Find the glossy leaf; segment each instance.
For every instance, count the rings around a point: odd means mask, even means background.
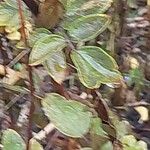
[[[107,28],[111,21],[110,17],[108,15],[100,14],[93,14],[95,15],[91,15],[83,16],[73,21],[67,26],[66,31],[67,29],[69,34],[73,39],[75,41],[88,41],[95,38],[96,37],[101,33]]]
[[[50,75],[56,82],[60,84],[65,80],[67,73],[67,66],[64,53],[61,51],[59,51],[55,53],[51,56],[45,61],[44,65],[46,69]]]
[[[101,48],[94,46],[83,46],[77,51],[73,51],[71,55],[72,60],[77,69],[78,75],[79,78],[83,85],[84,85],[89,88],[98,88],[102,82],[103,83],[105,84],[108,83],[112,83],[119,82],[121,79],[122,78],[118,70],[116,69],[118,68],[116,63],[114,59],[103,50]]]
[[[8,129],[3,132],[2,140],[3,150],[12,150],[13,147],[13,150],[26,150],[26,146],[25,143],[19,134],[15,131],[11,129]]]
[[[42,101],[42,105],[45,113],[50,120],[55,126],[59,131],[68,136],[75,137],[81,137],[88,132],[90,125],[91,112],[86,111],[87,107],[79,102],[70,100],[68,101],[63,97],[55,93],[50,93],[52,94],[48,94]]]
[[[29,142],[30,146],[30,150],[43,150],[43,148],[41,144],[36,140],[32,138]]]
[[[50,34],[52,35],[46,36],[38,40],[34,45],[29,58],[29,62],[31,66],[39,65],[40,64],[46,60],[56,52],[62,50],[66,45],[65,39],[62,37],[54,34]]]

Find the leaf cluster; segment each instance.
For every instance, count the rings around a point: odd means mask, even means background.
[[[100,47],[93,45],[87,45],[86,43],[94,39],[108,28],[111,22],[111,17],[105,13],[111,5],[112,0],[65,0],[61,0],[65,9],[65,15],[61,23],[60,23],[57,31],[52,32],[44,28],[33,28],[31,32],[28,33],[28,42],[31,49],[29,57],[29,65],[32,67],[36,67],[40,65],[43,65],[47,72],[58,84],[62,84],[67,78],[70,65],[73,65],[79,81],[88,89],[95,89],[99,88],[101,84],[115,83],[119,83],[122,79],[121,73],[118,70],[117,64],[113,57]],[[94,116],[89,109],[89,107],[79,102],[70,99],[68,100],[64,97],[56,93],[49,93],[40,101],[45,114],[57,130],[58,130],[65,135],[74,138],[83,138],[88,132],[93,140],[92,145],[94,145],[92,148],[80,148],[86,150],[96,149],[107,150],[113,149],[113,146],[109,139],[108,133],[104,130],[102,122],[100,118]],[[12,36],[15,38],[10,38],[8,39],[20,41],[21,35],[19,31],[21,27],[18,12],[18,6],[15,0],[6,0],[0,4],[0,26],[4,27],[8,37]],[[12,149],[12,144],[14,150],[26,150],[26,144],[18,133],[11,129],[3,131],[2,141],[3,149],[8,150]],[[31,138],[30,141],[30,149],[37,149],[42,150],[43,148],[35,138]],[[26,22],[31,19],[25,5],[22,7]],[[122,139],[124,145],[128,144],[128,147],[124,146],[125,150],[131,149],[132,146],[126,138]],[[27,26],[27,31],[29,31]]]

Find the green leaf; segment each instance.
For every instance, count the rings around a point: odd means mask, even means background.
[[[30,145],[30,150],[43,150],[43,148],[41,144],[39,142],[32,138],[29,143]]]
[[[63,97],[55,93],[50,93],[52,94],[48,94],[42,101],[42,105],[45,113],[50,120],[55,126],[59,131],[68,136],[75,137],[81,137],[89,131],[90,123],[91,113],[86,110],[87,108],[88,107],[76,101],[69,100],[68,102],[64,97]]]
[[[44,37],[39,39],[34,45],[29,58],[29,62],[31,66],[39,65],[40,64],[46,60],[56,52],[62,50],[66,45],[65,39],[62,37],[54,34],[50,34],[52,35],[46,36]]]
[[[79,0],[68,0],[67,3],[66,9],[66,13],[68,16],[77,15],[85,15],[97,13],[103,13],[111,6],[112,0],[81,0],[83,1]]]
[[[132,82],[131,81],[130,85],[134,83],[135,83],[135,86],[136,90],[140,90],[144,84],[144,80],[145,80],[143,72],[138,68],[134,68],[136,69],[131,69],[129,72],[129,77],[131,78]]]
[[[121,141],[123,145],[123,150],[147,150],[147,144],[143,141],[137,141],[133,135],[128,135],[124,136],[122,139],[121,137]]]
[[[68,32],[73,39],[73,40],[78,41],[88,41],[95,38],[96,37],[101,33],[107,28],[111,21],[110,17],[108,15],[100,14],[93,14],[95,15],[91,15],[83,16],[73,21],[69,24],[67,26],[66,30],[68,30]]]
[[[14,18],[12,17],[14,16],[17,14],[16,10],[8,5],[4,2],[1,2],[0,5],[0,17],[1,15],[0,20],[0,26],[6,26],[6,25],[10,23],[8,22],[12,19],[10,18]],[[17,20],[17,24],[18,26],[18,22]]]
[[[113,150],[113,146],[111,142],[109,141],[107,142],[101,146],[100,150]]]
[[[138,8],[137,1],[135,0],[127,0],[127,3],[130,8],[137,9]]]
[[[11,29],[11,32],[15,31],[19,29],[21,25],[20,26],[20,22],[18,10],[18,6],[15,0],[6,0],[5,2],[1,2],[0,5],[0,26],[5,26],[10,29]],[[25,20],[28,20],[29,18],[29,11],[26,9],[24,8],[26,8],[23,4],[23,11],[25,18]]]
[[[2,140],[3,150],[12,150],[13,147],[13,150],[26,150],[26,146],[25,143],[19,134],[15,131],[11,129],[8,129],[3,132]]]
[[[132,135],[127,135],[125,136],[121,139],[121,140],[124,145],[133,146],[135,146],[137,142],[134,136]]]
[[[5,0],[5,1],[7,4],[8,5],[16,9],[18,9],[18,3],[17,5],[16,0]],[[27,9],[27,8],[26,4],[22,1],[23,6],[23,10]]]
[[[141,140],[137,142],[137,146],[141,148],[143,150],[148,150],[147,143]]]
[[[118,70],[117,70],[118,68],[116,63],[114,59],[103,50],[101,48],[94,46],[83,46],[77,51],[72,51],[71,57],[73,62],[75,65],[76,66],[79,78],[83,85],[89,88],[98,88],[102,82],[103,83],[105,84],[108,83],[114,83],[119,82],[122,78]]]
[[[101,122],[100,118],[92,118],[91,127],[90,133],[101,136],[106,137],[107,133],[103,130],[102,126],[102,122]]]
[[[36,42],[40,39],[52,33],[48,30],[44,28],[36,28],[30,36],[29,39],[29,43],[32,48]]]
[[[114,123],[114,127],[115,126],[118,139],[122,138],[124,136],[128,133],[127,123],[123,121],[116,120]]]
[[[50,75],[56,82],[60,84],[65,80],[67,73],[67,64],[66,62],[64,53],[62,51],[58,51],[56,52],[45,61],[44,65],[46,69]]]

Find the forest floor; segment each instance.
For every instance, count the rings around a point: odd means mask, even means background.
[[[123,83],[121,87],[114,87],[114,85],[103,85],[97,90],[101,95],[103,100],[107,100],[105,102],[99,105],[98,111],[101,119],[105,122],[108,118],[108,111],[110,110],[117,114],[120,120],[124,120],[128,121],[133,132],[136,138],[145,141],[148,145],[149,150],[150,148],[150,81],[150,8],[148,8],[145,0],[128,0],[127,4],[123,1],[115,6],[117,11],[116,15],[114,17],[114,24],[120,28],[120,32],[115,29],[116,35],[114,39],[107,36],[108,31],[105,32],[97,38],[97,42],[101,44],[102,40],[106,41],[108,40],[109,44],[107,45],[107,49],[113,51],[113,55],[119,65],[119,71],[123,74],[125,83]],[[0,116],[2,115],[4,117],[0,117],[0,130],[4,130],[10,127],[13,128],[13,124],[17,123],[19,127],[25,126],[24,121],[22,114],[25,115],[28,113],[28,106],[27,99],[29,99],[29,95],[24,93],[19,94],[12,88],[8,86],[4,87],[0,85]],[[43,80],[38,83],[35,83],[36,89],[42,96],[46,93],[59,91],[57,83],[54,83],[51,79],[44,71],[42,67],[34,68],[34,72]],[[65,86],[69,95],[74,99],[78,99],[84,100],[88,97],[89,99],[92,98],[91,92],[84,89],[77,80],[72,86],[69,79],[65,82]],[[15,54],[13,54],[11,45],[8,40],[4,35],[0,35],[0,65],[5,64],[9,64],[14,57]],[[57,141],[50,140],[47,145],[43,142],[46,146],[45,150],[47,150],[54,146],[50,143],[55,141],[55,144],[63,147],[65,144],[65,142],[61,142],[67,137],[61,136],[59,140],[57,138],[59,134],[58,132],[49,135],[48,140],[52,137],[57,139]],[[34,123],[32,130],[37,132],[44,126],[47,119],[41,121],[41,119],[35,121],[40,122],[37,127]],[[8,103],[11,98],[11,102],[12,100],[11,108],[7,110],[3,109],[5,104],[4,101]],[[19,81],[18,85],[24,85],[26,88],[26,83]],[[10,75],[13,75],[14,71],[10,70]],[[104,103],[107,102],[108,107],[104,107]],[[26,136],[26,134],[23,129],[22,135]],[[83,103],[89,105],[88,101]],[[2,74],[1,79],[5,77]],[[115,44],[110,40],[114,40]],[[109,13],[114,10],[110,10]],[[57,87],[55,89],[55,84]],[[114,44],[114,48],[112,45]],[[52,82],[54,85],[53,87]]]

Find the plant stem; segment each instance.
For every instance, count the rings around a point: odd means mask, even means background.
[[[29,150],[29,142],[31,137],[32,139],[32,117],[34,110],[34,101],[33,103],[34,97],[34,88],[32,74],[32,69],[30,65],[29,67],[28,60],[26,63],[29,75],[29,82],[30,98],[30,105],[31,103],[30,107],[28,119],[29,119],[27,131],[28,132],[27,147],[26,149]],[[21,33],[22,39],[24,43],[26,48],[28,47],[27,36],[26,37],[25,26],[24,17],[22,11],[22,4],[21,0],[17,0],[18,4],[20,18],[21,28]]]

